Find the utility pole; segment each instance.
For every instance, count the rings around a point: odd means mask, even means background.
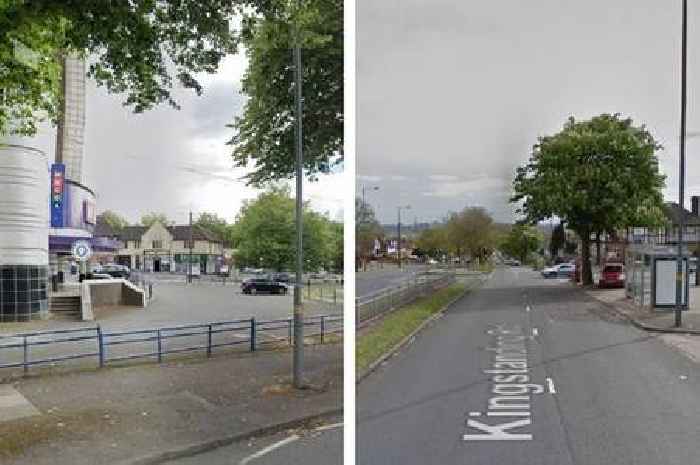
[[[192,260],[193,254],[192,256],[193,248],[193,221],[192,210],[189,213],[189,245],[188,243],[189,248],[188,271],[187,283],[192,283]]]
[[[303,258],[303,217],[302,213],[303,205],[302,199],[303,175],[303,142],[302,121],[303,117],[302,100],[302,60],[298,29],[295,24],[294,51],[295,83],[296,161],[296,224],[297,240],[296,263],[296,276],[294,290],[294,338],[293,361],[293,384],[296,389],[304,388],[303,374],[304,354],[304,319],[302,302]]]
[[[402,266],[401,251],[401,208],[407,209],[411,209],[409,205],[405,206],[401,206],[397,207],[398,215],[397,233],[398,237],[397,250],[398,266],[400,270]]]
[[[682,40],[681,87],[681,121],[679,173],[679,206],[681,210],[679,217],[677,270],[676,275],[676,290],[675,323],[675,327],[681,327],[682,323],[682,294],[684,285],[683,274],[683,238],[684,220],[683,216],[684,202],[685,155],[686,131],[687,82],[687,0],[683,0],[682,5]]]

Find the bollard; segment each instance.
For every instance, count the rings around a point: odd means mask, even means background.
[[[307,299],[309,299],[310,301],[311,295],[311,282],[309,278],[307,281]]]
[[[250,321],[251,328],[250,341],[250,351],[253,352],[256,350],[256,322],[254,316]]]
[[[288,320],[288,338],[290,347],[292,344],[293,346],[292,332],[293,334],[293,320],[294,319],[290,318]]]
[[[100,326],[98,325],[96,328],[97,334],[98,346],[99,368],[103,368],[104,366],[105,359],[103,334]]]
[[[325,316],[322,315],[321,318],[321,330],[320,341],[322,345],[324,342],[325,321]]]
[[[27,374],[28,370],[28,345],[27,338],[26,334],[23,338],[23,369],[25,374]]]
[[[207,357],[210,357],[212,352],[212,324],[208,325],[207,342]]]
[[[162,347],[161,330],[157,328],[157,341],[158,359],[158,363],[162,363]]]
[[[333,294],[333,298],[334,304],[337,304],[337,286],[334,286],[333,290],[334,290]]]

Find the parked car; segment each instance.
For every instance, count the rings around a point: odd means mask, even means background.
[[[599,281],[599,287],[603,288],[612,287],[624,287],[625,281],[624,265],[621,263],[608,263],[603,266]]]
[[[129,268],[123,265],[113,264],[107,264],[109,265],[104,265],[100,267],[99,272],[102,273],[107,274],[113,277],[118,278],[128,278],[130,274]]]
[[[504,259],[504,264],[510,266],[520,266],[521,264],[519,260],[511,259],[506,259],[505,261]]]
[[[541,273],[543,277],[548,278],[558,278],[556,277],[568,278],[572,277],[575,271],[575,265],[570,263],[562,263],[554,266],[543,269]]]
[[[85,279],[90,280],[108,280],[115,279],[110,275],[106,273],[88,273],[85,278]]]
[[[286,294],[288,290],[287,286],[283,283],[270,278],[251,278],[253,279],[248,279],[242,282],[241,289],[244,294],[270,293],[271,294]]]
[[[294,281],[294,276],[288,273],[284,272],[279,272],[281,273],[276,273],[272,276],[272,280],[283,283],[290,283]]]

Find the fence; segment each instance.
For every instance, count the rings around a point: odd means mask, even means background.
[[[148,329],[117,331],[105,331],[99,326],[93,327],[23,333],[0,336],[0,368],[22,368],[26,374],[31,366],[53,364],[79,359],[94,358],[101,369],[111,362],[143,358],[154,358],[160,363],[167,354],[201,351],[209,358],[215,349],[240,345],[251,352],[266,344],[282,342],[291,345],[294,327],[292,318],[261,321],[251,318],[239,320]],[[318,337],[321,344],[330,333],[342,333],[342,315],[320,315],[305,318],[304,327],[315,328],[304,337]],[[41,347],[52,355],[41,358],[33,357],[33,347]]]
[[[417,276],[415,279],[397,287],[386,288],[378,292],[367,295],[356,299],[356,324],[360,324],[364,322],[389,312],[394,309],[407,304],[415,300],[420,297],[445,287],[455,282],[455,273],[442,273],[436,276],[430,274]]]

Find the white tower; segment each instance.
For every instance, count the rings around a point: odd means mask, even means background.
[[[84,138],[85,122],[85,62],[80,58],[68,56],[64,58],[63,77],[62,81],[64,100],[62,111],[62,116],[59,121],[57,132],[56,153],[55,162],[65,164],[66,169],[65,174],[66,178],[84,185],[83,172]]]

